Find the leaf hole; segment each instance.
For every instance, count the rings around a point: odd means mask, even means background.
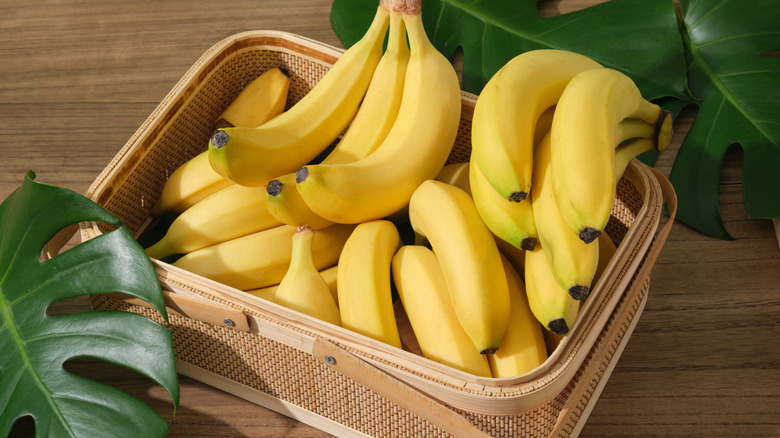
[[[77,223],[64,228],[55,234],[44,246],[41,251],[40,257],[41,261],[47,260],[70,249],[78,244],[81,240],[79,234],[78,235],[79,224]]]
[[[453,54],[452,64],[458,76],[458,78],[461,89],[463,88],[463,75],[464,55],[463,46],[458,46],[455,50]]]
[[[10,431],[8,436],[11,437],[25,438],[29,437],[31,438],[35,436],[35,422],[33,416],[27,415],[18,419],[13,425]]]

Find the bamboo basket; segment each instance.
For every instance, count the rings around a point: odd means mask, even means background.
[[[166,301],[179,373],[339,436],[437,437],[442,436],[577,436],[626,344],[647,300],[650,271],[669,231],[676,209],[676,196],[665,176],[634,160],[620,182],[607,233],[620,246],[583,307],[575,325],[542,366],[516,378],[495,379],[478,377],[435,363],[408,349],[398,349],[310,317],[153,259]],[[254,31],[235,35],[212,46],[186,73],[93,183],[87,195],[121,219],[137,235],[150,224],[150,211],[171,171],[205,149],[216,119],[248,81],[271,67],[282,66],[292,75],[288,107],[296,103],[319,79],[344,51],[297,35],[271,31]],[[468,161],[470,150],[470,121],[477,96],[463,92],[462,97],[462,121],[448,162]],[[92,308],[133,311],[165,323],[146,303],[113,294],[94,295]],[[80,226],[81,239],[87,240],[107,231],[104,224],[86,223]],[[669,208],[669,217],[663,215],[665,201]]]

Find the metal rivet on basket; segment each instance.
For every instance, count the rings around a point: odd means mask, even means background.
[[[325,359],[326,363],[333,365],[336,363],[336,359],[333,356],[327,355],[326,354]]]
[[[225,318],[224,320],[223,318],[223,323],[228,326],[234,326],[235,324],[231,319],[227,318]]]

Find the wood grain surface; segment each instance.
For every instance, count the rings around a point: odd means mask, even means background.
[[[341,45],[329,26],[330,0],[177,0],[159,1],[3,0],[0,9],[0,200],[20,185],[27,169],[35,170],[39,181],[60,185],[83,193],[199,55],[221,39],[242,31],[264,29],[288,31],[337,46]],[[634,333],[581,433],[585,437],[780,437],[780,253],[771,221],[748,219],[741,196],[741,151],[734,149],[726,156],[720,189],[723,216],[736,241],[715,240],[676,222],[653,271],[649,300]],[[182,376],[180,406],[174,418],[172,402],[160,387],[126,370],[98,362],[80,361],[69,364],[69,370],[118,386],[154,406],[172,425],[170,437],[308,437],[327,436],[324,432]],[[688,113],[678,120],[676,142],[660,156],[656,167],[668,175],[681,140],[694,115]],[[564,13],[600,2],[595,0],[545,1],[541,5],[544,14]],[[85,298],[58,303],[56,313],[88,310]],[[29,423],[16,431],[30,431]]]

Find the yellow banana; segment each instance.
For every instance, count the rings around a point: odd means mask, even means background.
[[[525,250],[529,250],[534,248],[538,240],[537,231],[533,210],[530,202],[511,202],[499,194],[490,184],[476,162],[472,161],[469,166],[470,184],[474,203],[483,221],[496,236],[516,247]]]
[[[458,319],[480,353],[491,353],[498,349],[509,319],[509,296],[508,287],[499,252],[493,235],[482,221],[472,199],[462,189],[434,180],[427,180],[421,184],[412,196],[409,205],[410,223],[415,232],[429,241],[441,265]]]
[[[514,202],[520,202],[530,193],[532,170],[533,141],[536,124],[541,115],[551,106],[555,105],[570,79],[584,70],[601,68],[600,64],[588,57],[564,50],[540,49],[522,53],[509,61],[489,80],[478,97],[472,120],[472,151],[471,160],[476,163],[490,183],[502,197]]]
[[[312,211],[306,204],[299,194],[296,187],[296,173],[287,173],[269,182],[265,190],[265,204],[271,215],[279,221],[285,224],[293,226],[298,226],[309,225],[312,229],[316,230],[331,226],[333,222],[323,218]]]
[[[452,185],[461,189],[471,196],[472,196],[469,179],[469,161],[463,161],[465,162],[452,163],[444,166],[435,179],[442,182]]]
[[[381,144],[397,118],[404,86],[404,79],[409,57],[409,51],[404,28],[402,15],[391,12],[387,48],[377,66],[363,101],[355,117],[342,138],[328,155],[322,160],[322,164],[337,164],[353,162],[368,156]],[[318,229],[333,223],[315,214],[302,199],[295,186],[295,172],[277,178],[269,182],[266,201],[269,209],[274,216],[285,224],[296,226],[307,224],[313,228]]]
[[[341,324],[338,307],[325,281],[321,276],[313,261],[312,247],[313,237],[319,233],[305,226],[299,228],[297,232],[292,235],[291,257],[288,269],[278,287],[274,297],[274,302],[284,306],[301,312],[308,315],[337,325]]]
[[[319,270],[320,275],[327,285],[336,304],[338,305],[337,298],[337,279],[338,265]],[[279,287],[278,283],[273,285],[255,289],[247,290],[247,293],[270,301],[274,301],[276,292]]]
[[[338,264],[341,268],[338,273],[338,300],[342,326],[356,332],[398,348],[402,348],[393,306],[391,286],[391,260],[400,245],[400,237],[395,225],[391,221],[375,220],[358,224],[348,239],[341,253]]]
[[[535,150],[534,157],[534,171],[532,183],[532,198],[533,212],[537,225],[539,241],[544,248],[552,271],[562,287],[566,289],[575,300],[582,300],[587,297],[599,260],[598,245],[590,245],[581,240],[569,227],[560,212],[553,192],[552,181],[553,174],[550,168],[551,146],[549,133],[542,140]]]
[[[552,271],[541,244],[532,251],[527,251],[525,255],[525,282],[528,301],[533,314],[540,323],[548,330],[558,335],[564,335],[568,333],[575,321],[579,311],[580,301],[574,299],[569,295],[567,290],[560,286]]]
[[[246,187],[232,184],[193,205],[182,213],[172,222],[165,235],[155,244],[145,249],[148,256],[160,259],[175,254],[185,254],[212,245],[280,225],[280,221],[271,216],[265,204],[264,190],[260,188]]]
[[[283,70],[275,67],[264,72],[243,89],[216,122],[220,126],[231,123],[243,123],[249,126],[259,126],[283,112],[288,94],[290,80]],[[232,184],[212,169],[208,157],[208,151],[204,151],[180,166],[172,172],[164,185],[159,199],[153,206],[151,210],[152,215],[159,216],[167,212],[182,212],[202,199]]]
[[[216,127],[241,126],[257,127],[283,112],[285,107],[290,83],[289,73],[280,67],[275,67],[266,71],[244,87],[217,120]]]
[[[584,71],[573,78],[562,93],[555,110],[551,132],[552,154],[551,160],[555,197],[563,217],[574,232],[586,243],[594,241],[603,230],[609,218],[615,195],[615,148],[617,144],[617,127],[622,120],[629,118],[639,119],[652,126],[662,125],[668,114],[658,106],[644,99],[633,81],[627,76],[613,69],[603,68]]]
[[[313,159],[330,145],[347,127],[354,117],[369,85],[376,66],[382,56],[383,44],[389,20],[389,12],[379,5],[373,21],[365,35],[342,55],[318,83],[299,101],[281,115],[258,127],[230,127],[216,130],[209,143],[209,160],[215,171],[224,177],[242,185],[253,186],[265,186],[271,179],[292,171]]]
[[[398,293],[424,357],[432,360],[478,376],[491,377],[491,370],[486,356],[479,353],[459,322],[451,301],[447,284],[437,259],[433,252],[426,247],[413,245],[405,245],[400,248],[392,259],[392,274]]]
[[[510,320],[500,347],[497,352],[488,356],[493,376],[497,378],[512,377],[523,374],[536,368],[547,359],[546,345],[541,326],[530,309],[526,295],[525,287],[519,274],[507,258],[502,256],[502,261],[507,278],[510,294]]]
[[[578,314],[580,302],[572,298],[566,289],[561,286],[552,271],[542,243],[540,243],[534,250],[525,252],[525,273],[524,277],[527,297],[530,308],[537,320],[547,329],[558,335],[565,335],[572,327]]]
[[[356,223],[383,218],[402,209],[407,205],[412,194],[422,181],[435,177],[445,164],[457,134],[460,119],[461,99],[458,77],[452,65],[429,41],[424,31],[421,15],[404,15],[410,47],[410,57],[407,68],[402,99],[398,117],[383,143],[367,157],[355,162],[343,164],[322,164],[302,167],[297,173],[298,189],[306,204],[318,215],[334,222]]]
[[[237,238],[188,253],[173,263],[177,267],[241,290],[251,290],[280,283],[289,265],[292,249],[292,235],[297,231],[296,227],[282,225],[270,229]],[[312,249],[315,266],[319,270],[336,265],[342,248],[354,226],[336,224],[330,227],[317,231],[312,243]]]

